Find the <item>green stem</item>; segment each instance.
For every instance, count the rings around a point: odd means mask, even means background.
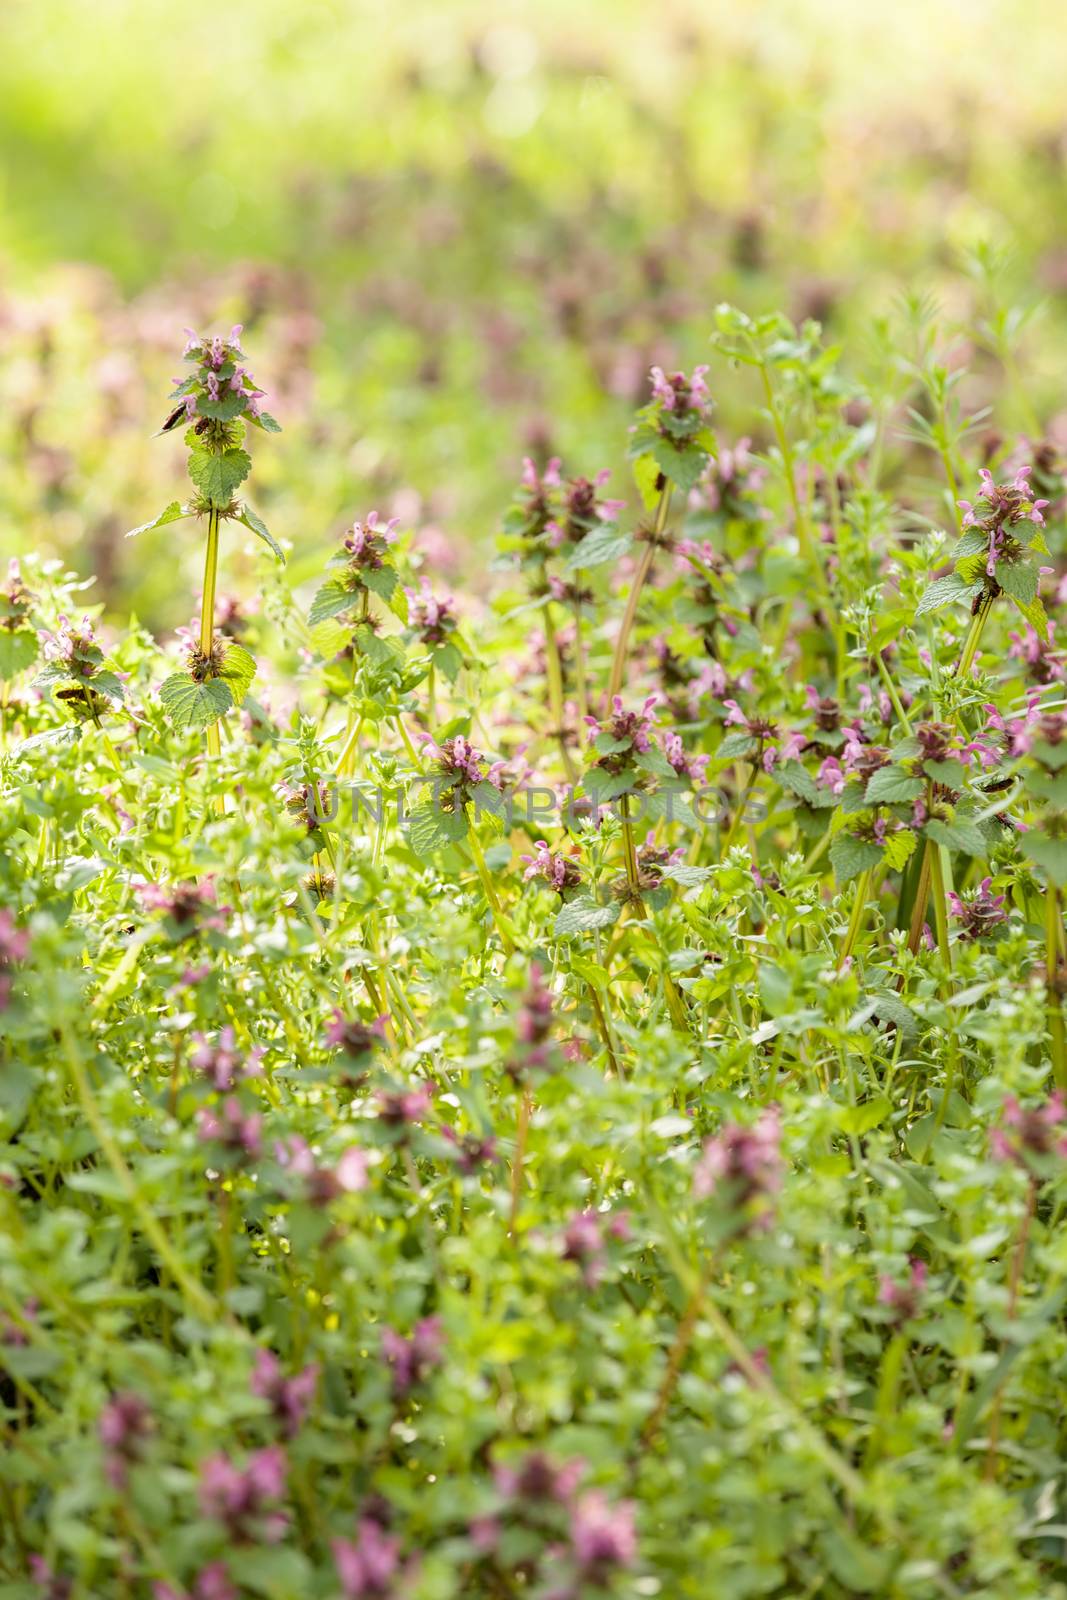
[[[899,696],[897,688],[883,658],[881,649],[875,651],[876,664],[895,713],[907,736],[911,735],[910,723]]]
[[[868,900],[873,869],[868,869],[861,873],[857,881],[856,894],[845,939],[842,946],[838,962],[838,970],[842,970],[854,951],[862,925]]]
[[[1048,1001],[1048,1015],[1051,1040],[1053,1072],[1056,1087],[1062,1092],[1067,1091],[1067,1044],[1058,986],[1060,963],[1060,930],[1062,926],[1058,890],[1054,884],[1048,883],[1045,894],[1046,926],[1046,974]]]
[[[482,887],[507,958],[514,954],[515,946],[505,926],[501,907],[479,842],[473,825],[468,814],[469,827],[467,838]]]
[[[816,586],[824,600],[829,604],[831,600],[829,587],[816,544],[813,540],[805,509],[802,507],[796,481],[795,460],[777,403],[766,362],[760,360],[759,365],[767,407],[781,458],[799,543],[814,575]]]
[[[546,669],[550,714],[554,725],[552,731],[559,745],[563,763],[568,782],[572,784],[576,781],[575,768],[567,746],[565,726],[562,669],[551,611],[550,601],[545,599],[542,610],[545,641]]]
[[[626,608],[616,643],[608,689],[608,704],[620,692],[625,672],[629,641],[633,627],[641,594],[653,562],[656,547],[662,537],[669,510],[672,488],[665,484],[661,492],[652,536],[646,542],[631,586]]]
[[[149,1205],[145,1201],[97,1103],[93,1090],[73,1038],[61,1021],[58,1025],[71,1078],[84,1113],[117,1182],[130,1204],[145,1235],[192,1308],[209,1320],[214,1320],[216,1313],[215,1303],[201,1285],[187,1271]]]

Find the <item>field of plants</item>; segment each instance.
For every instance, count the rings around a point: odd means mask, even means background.
[[[1066,34],[1047,0],[960,0],[936,16],[911,0],[876,18],[827,0],[730,5],[415,3],[402,15],[366,0],[165,8],[155,0],[7,0],[0,33],[0,1600],[1067,1600],[1067,574]]]

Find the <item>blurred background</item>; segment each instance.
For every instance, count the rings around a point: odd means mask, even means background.
[[[1060,377],[1067,334],[1067,34],[1058,0],[905,0],[869,7],[843,0],[539,0],[530,4],[491,0],[225,0],[4,0],[0,10],[0,525],[5,553],[45,549],[100,581],[90,595],[163,631],[187,619],[196,589],[200,538],[183,524],[126,545],[120,535],[184,492],[180,439],[153,438],[189,325],[208,332],[243,321],[251,366],[285,432],[256,442],[249,498],[293,549],[293,577],[309,578],[345,525],[374,506],[419,529],[430,566],[449,580],[484,587],[494,532],[525,454],[562,453],[570,471],[624,470],[626,427],[651,365],[702,361],[716,303],[820,319],[860,378],[877,374],[901,352],[896,326],[902,292],[937,297],[955,361],[969,359],[1005,433],[1066,435]],[[744,376],[717,364],[710,375],[724,432],[760,434]],[[226,576],[254,587],[256,566],[234,541]]]

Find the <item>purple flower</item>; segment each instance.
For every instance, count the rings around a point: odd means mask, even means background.
[[[902,1285],[887,1274],[881,1277],[877,1301],[894,1314],[894,1319],[900,1323],[913,1319],[919,1314],[928,1276],[928,1269],[925,1263],[916,1257],[909,1261],[909,1278]]]
[[[30,937],[27,930],[17,925],[11,912],[4,908],[0,908],[0,1012],[6,1010],[9,1004],[13,981],[12,968],[26,959],[30,948]]]
[[[147,1404],[141,1396],[131,1391],[122,1391],[113,1395],[101,1413],[98,1424],[99,1436],[105,1452],[105,1470],[110,1482],[118,1489],[125,1484],[128,1466],[139,1458],[143,1444],[153,1429],[152,1417]]]
[[[254,1158],[260,1154],[263,1117],[258,1113],[246,1113],[238,1097],[230,1094],[222,1101],[218,1111],[205,1107],[199,1111],[197,1119],[199,1138],[206,1143],[214,1143],[242,1157]]]
[[[581,880],[581,871],[576,861],[559,853],[552,852],[546,840],[537,840],[535,844],[535,856],[523,855],[519,858],[525,864],[524,881],[538,877],[542,878],[561,895],[566,888],[575,887]]]
[[[962,524],[964,528],[976,527],[987,534],[989,539],[986,572],[991,577],[995,575],[997,562],[1005,556],[1019,553],[1018,546],[1006,530],[1026,520],[1042,528],[1045,521],[1043,513],[1050,501],[1034,498],[1028,479],[1032,467],[1026,466],[1019,470],[1012,484],[996,484],[987,468],[980,469],[981,486],[978,493],[979,499],[986,502],[984,507],[965,500],[956,502],[964,513]]]
[[[661,367],[655,366],[651,367],[652,395],[666,411],[682,416],[689,412],[702,413],[710,403],[710,394],[704,377],[709,369],[707,364],[701,364],[694,368],[690,379],[682,371],[666,375]]]
[[[382,1330],[382,1354],[392,1370],[392,1385],[394,1398],[403,1398],[441,1364],[443,1357],[444,1333],[441,1319],[435,1315],[418,1321],[409,1337],[405,1337],[386,1325]]]
[[[981,882],[977,891],[963,899],[955,892],[949,891],[946,897],[953,914],[962,923],[961,938],[967,941],[975,941],[1007,921],[1006,896],[991,894],[991,879],[987,876]]]
[[[648,696],[639,712],[627,710],[620,695],[613,696],[611,715],[602,722],[591,716],[584,718],[591,731],[591,740],[600,752],[596,766],[613,775],[621,772],[631,765],[635,754],[646,754],[653,747],[655,711],[661,701],[658,693]],[[605,744],[616,748],[604,749]]]
[[[516,1035],[522,1049],[507,1067],[509,1074],[517,1080],[530,1070],[546,1071],[551,1065],[552,1053],[549,1041],[554,1023],[554,998],[545,981],[541,965],[535,961],[530,964],[528,983],[516,1019]]]
[[[671,730],[663,734],[663,750],[665,757],[677,776],[695,784],[703,783],[710,758],[709,754],[687,755],[680,736]]]
[[[1009,1161],[1028,1168],[1032,1157],[1067,1156],[1067,1108],[1062,1094],[1057,1090],[1042,1107],[1023,1108],[1015,1096],[1010,1095],[1004,1100],[1000,1125],[991,1131],[990,1142],[994,1154],[999,1160]]]
[[[73,1593],[73,1579],[68,1576],[56,1574],[46,1561],[36,1553],[29,1556],[29,1569],[32,1580],[38,1587],[42,1600],[69,1600]]]
[[[308,1365],[299,1374],[289,1377],[284,1376],[279,1359],[268,1349],[260,1348],[256,1350],[255,1365],[250,1381],[251,1393],[268,1402],[274,1417],[287,1437],[293,1437],[302,1426],[315,1393],[320,1368],[315,1364]]]
[[[255,421],[261,416],[259,401],[265,396],[243,364],[244,357],[239,342],[243,326],[234,324],[226,338],[217,335],[207,339],[188,328],[183,357],[196,368],[190,376],[177,379],[170,400],[172,408],[161,431],[169,431],[181,423],[194,422],[197,433],[202,434],[210,428],[221,430],[226,422],[243,415]],[[238,403],[219,414],[219,404],[228,397],[236,397]]]
[[[434,1090],[433,1086],[426,1085],[411,1089],[394,1090],[390,1089],[379,1090],[377,1095],[379,1119],[388,1126],[400,1129],[421,1122],[431,1110]]]
[[[374,1517],[364,1516],[357,1522],[357,1540],[335,1539],[332,1543],[333,1557],[345,1600],[365,1600],[369,1597],[388,1597],[394,1593],[393,1581],[402,1574],[406,1566],[400,1555],[400,1538],[388,1533]]]
[[[396,539],[395,529],[400,519],[392,518],[383,526],[379,526],[377,511],[371,511],[363,522],[356,521],[344,541],[344,547],[350,558],[350,565],[357,570],[381,570],[389,548]]]
[[[335,1008],[325,1033],[326,1047],[338,1049],[354,1060],[361,1060],[369,1055],[382,1044],[384,1037],[384,1017],[377,1018],[373,1023],[367,1024],[358,1019],[348,1019],[339,1008]]]
[[[456,1167],[465,1176],[471,1175],[484,1165],[497,1162],[498,1158],[495,1137],[470,1133],[460,1135],[451,1125],[445,1124],[440,1129],[442,1137],[454,1147]]]
[[[213,878],[208,876],[199,881],[189,881],[167,887],[161,884],[147,883],[136,885],[136,891],[146,909],[159,912],[179,936],[183,938],[194,932],[222,931],[229,907],[217,907],[217,893]]]
[[[624,1500],[612,1505],[602,1490],[590,1489],[577,1498],[571,1518],[570,1536],[574,1556],[583,1581],[604,1586],[616,1569],[632,1566],[636,1558],[637,1550],[634,1501]]]
[[[564,1231],[562,1242],[562,1258],[579,1266],[586,1287],[594,1288],[602,1277],[608,1239],[625,1240],[630,1237],[629,1217],[627,1212],[603,1213],[587,1209],[573,1214]]]
[[[780,1119],[777,1107],[772,1106],[765,1109],[751,1126],[736,1123],[728,1124],[716,1135],[705,1140],[700,1157],[694,1170],[693,1189],[698,1199],[721,1193],[738,1210],[765,1203],[780,1189],[782,1178],[782,1160],[780,1152]]]
[[[264,1047],[256,1046],[247,1058],[237,1049],[234,1029],[228,1025],[221,1029],[216,1041],[210,1042],[204,1033],[193,1033],[195,1048],[190,1056],[190,1065],[207,1078],[217,1092],[226,1093],[233,1089],[238,1079],[258,1076],[260,1072],[259,1062],[264,1052]]]
[[[228,1573],[222,1562],[212,1562],[202,1570],[194,1582],[192,1591],[181,1594],[166,1583],[158,1582],[153,1586],[154,1600],[239,1600],[238,1591],[230,1580]]]
[[[493,1467],[494,1482],[500,1493],[524,1506],[531,1504],[535,1506],[547,1503],[569,1504],[585,1470],[585,1462],[579,1459],[557,1464],[541,1450],[531,1452],[515,1465],[497,1464]]]
[[[276,1445],[252,1453],[243,1469],[235,1466],[228,1456],[220,1452],[206,1459],[201,1465],[199,1475],[199,1499],[203,1514],[222,1523],[234,1541],[274,1543],[285,1537],[289,1518],[275,1505],[286,1493],[288,1463],[284,1450]]]
[[[423,575],[418,591],[406,586],[405,591],[409,604],[409,626],[423,644],[435,646],[444,643],[450,633],[454,632],[457,624],[453,611],[454,603],[452,599],[438,599],[433,596],[428,579]]]
[[[359,1146],[351,1146],[345,1150],[333,1167],[320,1165],[308,1143],[299,1135],[292,1135],[274,1145],[275,1154],[280,1166],[303,1181],[305,1197],[313,1205],[319,1207],[325,1206],[343,1194],[357,1192],[367,1187],[367,1155]]]

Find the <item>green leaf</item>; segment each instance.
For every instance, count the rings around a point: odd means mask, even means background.
[[[234,705],[240,706],[257,671],[255,659],[244,647],[232,641],[227,644],[219,676],[229,685]]]
[[[958,574],[953,573],[931,583],[919,600],[916,610],[916,617],[939,609],[950,603],[973,599],[984,587],[981,583],[966,583]]]
[[[260,427],[268,433],[280,433],[282,430],[280,425],[270,413],[261,410],[257,417],[248,417],[249,422]]]
[[[973,822],[965,817],[956,816],[950,823],[935,818],[926,824],[923,831],[927,837],[951,850],[958,851],[973,856],[983,856],[987,850],[986,842]]]
[[[660,475],[660,469],[653,455],[645,453],[637,456],[633,463],[634,478],[646,509],[652,509],[657,505],[660,491],[658,486]]]
[[[455,683],[463,664],[463,656],[461,652],[454,644],[447,642],[434,648],[432,655],[433,664],[451,683]]]
[[[89,682],[90,688],[94,691],[117,701],[122,701],[124,697],[124,690],[122,682],[115,672],[108,670],[104,670],[96,673]]]
[[[681,448],[667,438],[658,437],[653,447],[653,454],[663,474],[685,494],[696,485],[707,464],[708,456],[704,450],[694,445]]]
[[[1034,566],[1025,561],[1011,563],[1004,561],[997,561],[995,575],[1002,589],[1014,600],[1024,612],[1036,599],[1038,588],[1038,573]]]
[[[855,1106],[849,1105],[835,1107],[835,1120],[843,1132],[861,1137],[882,1123],[892,1110],[891,1101],[883,1094],[878,1094],[871,1099]]]
[[[617,920],[619,913],[618,907],[609,905],[601,906],[589,898],[583,897],[569,902],[559,912],[555,920],[554,931],[556,937],[561,938],[610,926]]]
[[[31,629],[23,629],[14,630],[0,629],[0,680],[10,680],[34,662],[38,653],[38,642],[36,633]]]
[[[219,453],[198,449],[194,450],[189,458],[188,469],[190,478],[201,493],[213,506],[222,507],[229,505],[237,488],[247,476],[251,468],[251,459],[243,449],[231,448]]]
[[[237,519],[259,537],[270,549],[278,561],[284,566],[286,556],[262,520],[253,510],[250,506],[244,503]]]
[[[133,538],[144,532],[149,531],[187,517],[192,514],[192,507],[184,506],[175,500],[153,519],[128,531],[125,535],[126,538]]]
[[[630,548],[633,542],[631,535],[621,532],[614,523],[605,523],[589,531],[569,555],[564,567],[565,574],[588,569],[618,561]]]
[[[844,884],[865,871],[878,865],[883,860],[883,848],[876,843],[859,839],[850,834],[844,834],[837,839],[830,851],[830,858],[839,884]]]
[[[229,684],[221,679],[211,679],[201,683],[192,679],[185,673],[177,673],[168,678],[160,687],[160,699],[175,728],[210,726],[230,709],[234,702]]]
[[[445,811],[437,804],[428,802],[415,809],[411,814],[408,825],[408,840],[416,855],[422,858],[428,857],[444,847],[465,837],[469,826],[465,815],[461,810]]]
[[[310,628],[327,619],[354,609],[360,602],[360,590],[354,592],[338,579],[332,579],[320,588],[312,601],[308,616],[308,623]]]
[[[1067,886],[1067,838],[1052,837],[1035,829],[1021,837],[1020,845],[1024,854],[1041,868],[1052,883],[1058,887]]]
[[[248,401],[248,395],[241,389],[235,390],[227,387],[217,400],[211,400],[205,393],[199,396],[197,402],[197,410],[200,415],[216,421],[227,422],[233,421],[245,411]]]
[[[877,769],[869,778],[865,792],[865,798],[868,803],[907,803],[913,801],[924,791],[923,781],[904,772],[901,768],[890,765]]]
[[[387,602],[392,598],[398,582],[397,571],[391,566],[386,564],[378,568],[369,568],[361,569],[360,576],[366,587]]]
[[[794,759],[790,759],[775,768],[774,776],[780,784],[803,801],[813,805],[818,803],[822,793],[812,776],[800,762]]]

